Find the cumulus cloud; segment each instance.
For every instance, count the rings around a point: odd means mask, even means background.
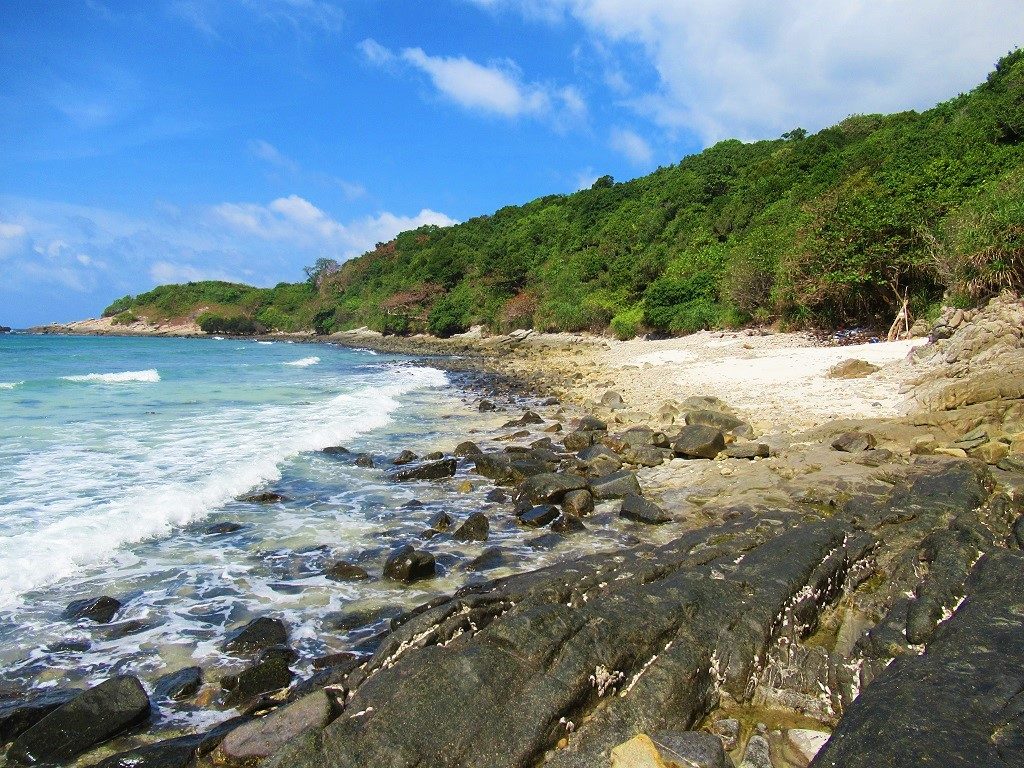
[[[642,166],[649,165],[653,158],[653,151],[648,142],[635,132],[629,129],[616,128],[611,131],[610,146],[636,164]]]
[[[550,0],[548,19],[570,13],[601,43],[640,49],[656,72],[658,87],[629,102],[632,108],[670,131],[677,129],[694,131],[707,141],[730,136],[745,138],[773,137],[798,125],[815,130],[854,113],[884,112],[926,107],[976,85],[991,68],[996,58],[1023,42],[1024,3],[1008,3],[1003,0],[916,0],[890,1],[838,0],[827,3],[786,0],[768,4],[754,0]],[[536,17],[536,0],[470,0],[480,6],[515,8],[528,17]]]
[[[510,118],[528,116],[550,119],[559,125],[585,114],[587,107],[583,97],[576,89],[534,82],[524,82],[520,68],[512,61],[507,59],[481,64],[463,56],[442,56],[430,55],[420,48],[406,48],[398,55],[370,38],[358,45],[369,62],[379,65],[386,65],[400,61],[426,74],[440,95],[462,107]]]
[[[224,203],[211,208],[212,215],[225,225],[239,233],[268,241],[288,242],[294,246],[326,254],[341,259],[349,258],[371,249],[377,242],[389,240],[400,232],[429,224],[447,227],[458,222],[446,215],[429,209],[424,209],[414,216],[402,216],[387,212],[361,218],[345,224],[340,223],[309,201],[297,195],[272,200],[268,205],[253,203]]]

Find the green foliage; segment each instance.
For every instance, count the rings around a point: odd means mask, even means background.
[[[197,320],[200,327],[206,334],[221,334],[245,336],[265,333],[268,329],[252,318],[240,315],[228,316],[208,312],[199,315]]]
[[[617,339],[624,340],[632,339],[637,336],[643,320],[643,307],[638,305],[621,311],[613,317],[610,323],[610,327]]]
[[[140,318],[136,314],[129,310],[125,310],[114,315],[112,322],[113,325],[130,325],[138,322]]]
[[[887,327],[905,294],[916,314],[928,313],[947,294],[975,302],[995,291],[1024,284],[1024,52],[1002,58],[987,81],[971,92],[923,112],[852,116],[813,135],[796,128],[775,141],[725,141],[647,176],[620,183],[603,175],[593,186],[570,195],[550,195],[446,228],[427,226],[406,232],[339,267],[324,258],[308,270],[310,281],[265,290],[215,281],[165,287],[119,300],[106,309],[111,316],[129,310],[155,321],[207,312],[225,316],[242,315],[281,330],[314,329],[320,334],[365,325],[390,333],[432,332],[447,336],[480,321],[496,331],[528,326],[546,330],[607,330],[624,337],[645,328],[666,334],[754,321],[798,325],[870,321]]]
[[[134,299],[130,294],[116,300],[103,310],[102,317],[111,317],[122,313],[131,308],[134,303]]]

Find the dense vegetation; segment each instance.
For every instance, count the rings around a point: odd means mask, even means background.
[[[888,323],[905,296],[915,316],[930,313],[941,300],[968,303],[1024,280],[1024,50],[1005,56],[982,86],[925,112],[853,116],[812,136],[798,128],[773,141],[724,141],[677,164],[622,184],[603,176],[590,189],[569,195],[550,195],[448,228],[420,227],[341,265],[323,259],[307,271],[309,281],[266,289],[214,282],[167,286],[113,303],[104,313],[163,318],[202,314],[212,329],[214,319],[245,318],[255,326],[284,330],[314,329],[322,333],[365,325],[393,334],[425,330],[444,336],[481,322],[492,329],[606,330],[625,338],[643,330],[674,334],[753,321],[794,324]]]

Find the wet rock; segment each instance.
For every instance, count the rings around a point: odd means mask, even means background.
[[[539,414],[528,410],[519,419],[506,422],[503,426],[505,428],[538,424],[542,424],[544,420]]]
[[[580,517],[585,517],[594,511],[594,498],[588,489],[570,491],[563,496],[562,505],[562,509],[564,514]]]
[[[500,547],[488,547],[485,551],[469,562],[466,567],[467,571],[481,572],[505,566],[511,563]]]
[[[467,519],[453,534],[454,539],[460,541],[487,541],[489,533],[489,521],[486,515],[480,512],[474,512]]]
[[[444,511],[440,511],[431,517],[429,524],[430,529],[437,532],[444,532],[448,530],[454,522],[450,515]]]
[[[673,442],[672,447],[675,454],[687,458],[693,458],[714,459],[720,451],[725,449],[725,441],[722,432],[717,427],[700,424],[689,424],[683,428]]]
[[[418,455],[407,449],[400,452],[397,456],[393,458],[391,463],[394,465],[405,465],[417,459]]]
[[[768,741],[763,735],[754,735],[749,739],[745,749],[743,759],[738,768],[773,768],[770,746]]]
[[[444,453],[441,451],[435,451],[425,455],[423,458],[426,461],[436,461],[440,460],[444,458]]]
[[[8,760],[28,765],[42,763],[61,764],[147,720],[151,709],[150,702],[143,687],[137,678],[128,675],[111,678],[79,695],[51,712],[17,737],[8,751]]]
[[[335,581],[346,581],[363,580],[369,578],[369,573],[363,568],[343,560],[339,560],[330,563],[326,566],[324,574],[328,579]]]
[[[74,601],[67,606],[62,614],[62,618],[71,622],[87,619],[94,622],[102,624],[110,622],[123,605],[115,598],[108,596],[101,596],[96,598],[83,599]]]
[[[550,550],[555,548],[564,542],[564,535],[557,533],[551,532],[530,538],[524,542],[528,548],[538,550]]]
[[[454,451],[454,455],[458,457],[466,457],[479,455],[483,453],[479,446],[475,442],[469,441],[464,441],[457,445]]]
[[[222,521],[210,525],[205,528],[204,534],[209,535],[221,535],[235,532],[242,529],[244,526],[238,523],[231,521]]]
[[[742,443],[734,443],[725,447],[725,455],[730,458],[743,459],[766,458],[770,455],[770,447],[764,443],[748,442]]]
[[[642,491],[635,474],[625,470],[607,475],[590,481],[590,490],[594,498],[600,500],[622,498],[632,494],[641,495]]]
[[[275,504],[289,501],[288,497],[275,492],[268,491],[248,495],[240,497],[238,500],[245,503],[266,504]]]
[[[203,673],[201,667],[195,666],[190,666],[159,677],[153,684],[153,693],[156,700],[167,699],[180,701],[192,697],[199,689],[203,680]]]
[[[422,464],[413,468],[394,471],[389,474],[389,479],[396,482],[402,482],[418,480],[436,480],[454,476],[457,468],[456,459],[443,459]]]
[[[523,454],[524,458],[513,458],[507,454],[501,453],[490,453],[472,457],[475,465],[475,471],[479,474],[490,479],[499,484],[512,484],[521,482],[531,476],[551,471],[553,467],[548,463],[527,457],[527,454]]]
[[[9,700],[0,701],[0,745],[8,743],[51,712],[69,702],[83,692],[73,689],[47,691],[38,695],[29,694]]]
[[[494,488],[485,495],[485,501],[495,503],[505,503],[508,499],[508,495],[502,488]]]
[[[827,374],[828,378],[839,379],[850,379],[863,378],[881,369],[879,367],[866,361],[859,359],[850,358],[840,362],[830,368]]]
[[[573,515],[569,515],[562,513],[551,525],[551,530],[557,533],[564,534],[569,534],[583,531],[587,528],[582,521],[577,517]]]
[[[788,729],[785,733],[785,746],[791,762],[798,768],[806,768],[811,762],[830,737],[830,733],[818,730],[800,729]]]
[[[230,707],[242,707],[263,694],[286,688],[290,685],[293,674],[288,666],[294,657],[294,652],[284,646],[275,646],[261,651],[255,662],[235,675],[228,675],[221,679],[221,687],[225,691],[224,704]]]
[[[269,647],[286,644],[288,640],[288,631],[284,622],[280,619],[268,617],[259,617],[231,633],[222,646],[224,651],[235,654],[247,654],[254,653]]]
[[[383,571],[384,577],[408,584],[422,579],[433,578],[436,574],[436,565],[434,556],[430,553],[414,549],[411,545],[405,545],[393,553],[385,563]]]
[[[371,609],[351,610],[329,613],[323,617],[324,626],[331,629],[344,632],[369,627],[399,616],[403,610],[397,606],[384,606]]]
[[[349,449],[345,447],[341,446],[330,446],[322,449],[322,453],[327,454],[325,455],[340,456],[345,455],[350,453]]]
[[[586,471],[588,475],[597,476],[607,475],[620,470],[622,466],[622,460],[618,454],[604,445],[598,444],[583,449],[577,455],[579,465]]]
[[[721,741],[711,734],[697,731],[667,731],[648,736],[642,733],[612,750],[612,768],[724,768],[728,765]]]
[[[619,513],[620,516],[641,523],[657,525],[669,522],[673,519],[664,509],[638,495],[630,493],[624,497]]]
[[[317,657],[312,660],[312,665],[314,669],[324,669],[339,666],[347,666],[353,662],[357,662],[361,657],[356,654],[349,652],[337,652]]]
[[[738,746],[740,734],[740,724],[738,720],[733,718],[723,718],[715,722],[711,728],[712,732],[721,740],[725,751],[730,752]]]
[[[103,638],[107,640],[116,640],[147,631],[159,625],[161,621],[157,619],[133,619],[129,620],[110,624],[103,629],[102,634]]]
[[[356,466],[364,468],[374,468],[375,464],[372,455],[364,453],[357,456],[354,462]]]
[[[114,755],[96,764],[95,768],[193,768],[196,764],[196,758],[206,755],[214,749],[226,735],[250,719],[244,716],[229,719],[208,732],[168,739]]]
[[[847,432],[834,439],[832,443],[832,448],[838,451],[850,453],[855,453],[865,451],[876,447],[876,440],[872,434],[860,432]]]
[[[253,720],[228,733],[212,756],[217,764],[242,765],[266,758],[275,752],[288,741],[307,731],[324,728],[331,719],[332,712],[330,699],[322,690],[305,696],[278,709],[265,717]]]
[[[417,499],[412,499],[402,504],[400,508],[407,509],[418,509],[424,506],[423,502]]]
[[[496,406],[491,400],[484,399],[479,402],[478,407],[479,412],[485,412],[494,411],[498,408]]]
[[[520,523],[525,526],[534,528],[546,526],[557,518],[559,514],[558,508],[553,505],[547,504],[542,504],[531,507],[518,517]]]
[[[543,473],[527,478],[517,487],[515,496],[517,500],[528,500],[536,504],[543,503],[558,503],[570,492],[585,489],[589,486],[586,479],[580,476],[566,473]]]

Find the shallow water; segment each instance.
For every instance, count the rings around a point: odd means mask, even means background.
[[[438,482],[390,483],[384,477],[389,458],[408,447],[420,454],[453,447],[468,436],[497,449],[494,430],[509,414],[479,414],[471,398],[440,371],[397,358],[333,347],[219,340],[0,336],[0,381],[18,385],[0,390],[0,663],[6,684],[41,686],[86,685],[120,672],[150,680],[191,663],[203,666],[210,680],[243,664],[218,649],[228,631],[259,615],[274,615],[287,621],[300,675],[317,655],[357,647],[397,612],[486,576],[465,572],[465,563],[488,547],[501,546],[512,566],[486,573],[487,578],[621,545],[631,531],[608,510],[588,520],[589,531],[552,546],[538,546],[537,532],[521,530],[505,505],[487,503],[483,497],[493,486],[461,466],[458,477]],[[408,588],[378,579],[387,552],[409,541],[434,552],[444,574]],[[458,522],[478,509],[491,510],[491,535],[486,543],[460,543],[447,536],[423,538],[429,519],[443,509]],[[105,594],[125,603],[112,624],[70,623],[60,616],[70,601]],[[338,583],[323,576],[324,565],[337,557],[357,562],[372,574],[368,581]],[[184,706],[161,707],[161,717],[170,724],[194,727],[224,716]],[[339,444],[374,455],[378,469],[356,467],[352,456],[330,456],[319,449]],[[288,497],[282,504],[256,504],[235,500],[250,491],[267,488]],[[240,524],[238,531],[210,535],[207,527],[222,520]],[[360,627],[352,614],[381,610],[379,621]]]

